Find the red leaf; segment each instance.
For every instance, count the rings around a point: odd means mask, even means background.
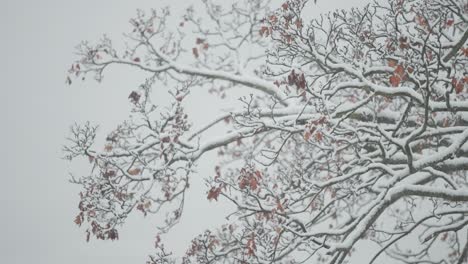
[[[196,41],[197,46],[199,44],[201,44],[205,42],[205,40],[200,38],[197,38]]]
[[[284,209],[279,199],[277,199],[277,210],[280,211],[284,212]]]
[[[468,57],[468,48],[461,48],[461,50],[465,57]]]
[[[241,189],[245,189],[248,183],[248,180],[244,177],[243,177],[240,182],[239,184],[239,188]]]
[[[211,201],[213,199],[217,201],[218,200],[218,196],[219,196],[221,192],[221,188],[220,187],[216,188],[217,187],[212,187],[208,193],[207,199]]]
[[[446,21],[446,25],[449,27],[453,25],[454,24],[454,20],[453,19],[449,19]]]
[[[459,83],[455,86],[455,90],[457,94],[461,93],[463,90],[464,86],[463,82],[457,82]]]
[[[258,186],[258,182],[256,178],[255,177],[251,177],[249,183],[251,191],[252,190],[256,190]]]
[[[453,77],[451,83],[453,84],[451,85],[455,87],[456,86],[458,81],[457,80],[455,77]]]
[[[297,19],[295,22],[296,27],[299,29],[301,29],[303,27],[302,20],[301,19]]]
[[[315,134],[316,140],[320,142],[321,140],[322,142],[323,137],[322,133],[319,131],[318,130]]]
[[[260,36],[264,36],[265,34],[265,37],[268,37],[270,33],[270,31],[269,27],[263,26],[262,26],[259,32]]]
[[[391,85],[394,87],[398,87],[400,83],[401,80],[399,76],[394,75],[392,76],[391,76],[389,80]]]
[[[140,58],[138,57],[134,58],[133,61],[137,63],[141,62]]]
[[[277,22],[277,17],[275,15],[271,15],[269,18],[271,23],[273,23],[273,24]]]
[[[282,7],[284,10],[288,10],[289,5],[287,4],[289,3],[284,3],[283,2]]]
[[[262,179],[262,175],[260,171],[256,170],[258,171],[255,171],[255,174],[258,179]]]
[[[405,72],[405,69],[404,68],[401,64],[397,66],[394,72],[397,75],[401,78],[404,76]]]
[[[246,248],[247,246],[247,255],[251,256],[255,256],[256,246],[255,241],[255,237],[253,233],[252,234],[251,238],[247,241]]]

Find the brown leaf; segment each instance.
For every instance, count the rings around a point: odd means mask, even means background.
[[[132,91],[128,98],[130,99],[132,103],[137,104],[139,102],[141,95],[136,92],[137,91]]]
[[[128,174],[132,175],[133,176],[140,174],[141,170],[139,168],[136,168],[128,170]]]
[[[111,170],[104,172],[103,176],[106,178],[112,177],[116,175],[115,171]]]
[[[195,58],[198,58],[199,57],[199,53],[197,48],[195,46],[192,50],[192,52]]]
[[[81,226],[84,216],[83,218],[83,214],[81,211],[81,213],[77,215],[74,221],[78,226]]]
[[[387,62],[389,67],[393,67],[397,66],[398,62],[397,60],[393,59],[388,59]]]
[[[104,150],[108,152],[112,151],[113,147],[112,145],[108,144],[106,146],[105,144]]]

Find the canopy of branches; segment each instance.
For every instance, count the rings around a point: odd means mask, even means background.
[[[117,51],[106,37],[96,44],[84,42],[78,48],[79,58],[71,67],[67,82],[91,76],[100,81],[106,70],[117,64],[135,68],[148,74],[138,89],[129,92],[129,100],[133,105],[132,117],[109,134],[104,147],[95,147],[96,128],[90,124],[74,126],[65,151],[67,158],[85,157],[91,162],[91,172],[73,181],[82,185],[80,211],[74,222],[86,228],[87,239],[117,239],[119,227],[131,212],[166,216],[165,225],[158,228],[165,233],[182,218],[185,193],[189,185],[197,160],[208,151],[217,151],[220,159],[213,164],[214,176],[208,179],[207,199],[214,201],[223,199],[236,205],[236,209],[224,226],[208,231],[196,238],[181,261],[186,263],[350,263],[355,254],[365,255],[367,263],[466,263],[468,252],[468,100],[468,45],[468,2],[464,0],[400,0],[378,1],[358,9],[336,11],[306,20],[306,10],[314,5],[305,0],[290,0],[277,7],[264,0],[237,1],[232,6],[205,0],[196,8],[189,8],[176,30],[168,26],[169,9],[140,12],[131,20],[132,30],[125,35],[129,48]],[[192,89],[207,89],[222,97],[230,89],[250,89],[240,101],[226,100],[236,110],[216,116],[207,124],[194,124],[183,107]],[[173,99],[166,107],[156,107],[151,100],[152,86],[166,87]],[[158,239],[155,252],[147,263],[176,263]],[[214,139],[204,135],[215,126],[224,127],[225,133]]]

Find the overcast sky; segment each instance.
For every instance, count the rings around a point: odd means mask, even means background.
[[[68,171],[86,173],[87,166],[83,164],[72,166],[61,158],[61,149],[71,123],[89,121],[100,124],[103,135],[129,116],[128,94],[143,81],[140,75],[123,68],[116,68],[106,74],[104,82],[100,84],[91,81],[75,83],[71,86],[65,85],[66,70],[75,59],[74,48],[81,40],[96,40],[104,33],[116,41],[121,40],[121,33],[129,30],[128,19],[134,15],[137,8],[144,9],[169,5],[175,10],[174,15],[195,0],[99,0],[59,0],[0,0],[1,34],[0,49],[5,60],[0,64],[1,94],[0,114],[2,119],[0,135],[3,140],[0,150],[2,170],[0,192],[0,200],[3,206],[0,216],[0,263],[73,264],[91,263],[102,264],[145,263],[147,254],[151,253],[156,232],[154,223],[157,216],[144,218],[139,214],[134,214],[120,232],[120,240],[116,242],[93,240],[86,244],[84,230],[79,228],[72,222],[77,213],[79,187],[68,183]],[[192,238],[206,229],[220,225],[230,208],[221,203],[210,203],[206,199],[203,177],[213,177],[213,166],[209,161],[215,156],[211,153],[200,161],[199,172],[192,181],[182,222],[166,237],[167,247],[179,256],[187,249]],[[193,105],[187,107],[196,120],[206,120],[223,105],[215,102],[207,106],[204,93],[199,91]],[[319,0],[311,15],[337,8],[347,8],[368,1],[364,0]]]

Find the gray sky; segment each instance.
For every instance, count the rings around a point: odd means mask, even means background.
[[[104,33],[116,41],[121,40],[121,33],[129,29],[128,19],[134,15],[137,8],[145,9],[170,5],[176,10],[181,10],[191,2],[197,1],[169,0],[81,0],[77,1],[63,0],[0,0],[0,28],[3,35],[0,42],[2,57],[7,58],[0,65],[0,75],[2,82],[0,112],[2,123],[0,134],[4,141],[0,149],[2,173],[0,197],[3,207],[0,217],[0,263],[36,263],[40,264],[73,263],[145,263],[147,254],[151,253],[156,232],[154,225],[157,216],[144,218],[139,214],[134,214],[120,232],[120,240],[115,242],[93,240],[89,243],[85,242],[84,229],[79,229],[73,222],[77,210],[79,187],[68,183],[68,171],[87,173],[87,164],[72,165],[61,159],[61,147],[71,124],[88,120],[102,125],[100,130],[104,135],[129,116],[128,94],[142,82],[142,76],[125,68],[115,68],[107,72],[104,82],[100,84],[91,81],[74,83],[71,87],[64,84],[66,72],[74,58],[74,47],[82,40],[96,40]],[[167,246],[179,256],[185,251],[193,237],[207,229],[220,225],[230,208],[221,203],[210,203],[206,199],[203,177],[213,177],[213,167],[209,161],[215,156],[211,153],[199,162],[199,173],[192,181],[182,222],[166,237]],[[194,105],[188,107],[196,120],[206,120],[223,105],[214,101],[206,108],[205,93],[201,91],[195,95]],[[312,15],[334,8],[345,8],[368,1],[362,0],[320,0]]]

